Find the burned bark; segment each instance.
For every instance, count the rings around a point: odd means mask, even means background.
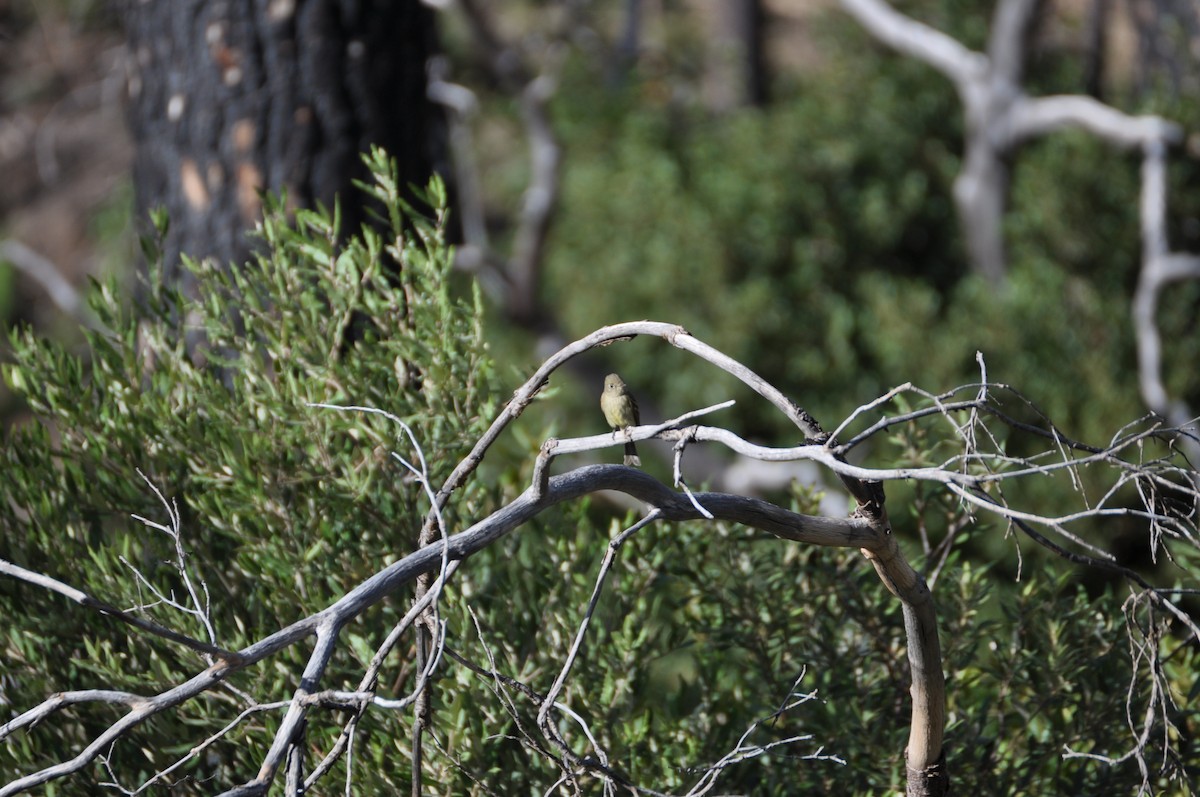
[[[166,208],[171,222],[163,250],[165,278],[186,283],[179,267],[180,253],[237,265],[249,256],[253,244],[247,233],[261,216],[262,191],[285,192],[290,208],[341,202],[344,230],[355,230],[367,218],[361,194],[350,190],[353,180],[367,176],[359,154],[375,143],[397,156],[402,181],[424,184],[432,169],[434,117],[426,97],[425,65],[434,45],[432,12],[417,0],[259,0],[237,3],[220,0],[126,0],[121,6],[129,44],[129,118],[136,145],[134,177],[138,218],[145,220],[150,209]]]

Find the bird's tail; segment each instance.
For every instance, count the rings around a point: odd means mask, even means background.
[[[640,459],[637,453],[635,444],[632,442],[625,443],[624,466],[640,467]]]

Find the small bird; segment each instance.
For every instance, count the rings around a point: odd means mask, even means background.
[[[629,391],[623,380],[616,374],[610,374],[605,378],[604,389],[601,396],[600,404],[606,421],[615,432],[640,423],[639,409],[635,398]],[[624,464],[627,466],[640,467],[640,461],[634,444],[631,440],[625,444]]]

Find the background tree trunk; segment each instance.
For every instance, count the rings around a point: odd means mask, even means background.
[[[766,49],[766,12],[762,0],[730,0],[722,3],[702,3],[694,4],[705,19],[713,41],[709,48],[706,87],[707,100],[712,107],[725,111],[740,107],[752,106],[761,107],[768,103],[769,77]]]
[[[150,209],[163,206],[171,216],[164,254],[166,278],[180,281],[179,256],[211,257],[223,264],[244,262],[252,247],[246,233],[261,215],[260,191],[286,191],[290,206],[330,205],[340,196],[345,230],[357,229],[365,217],[361,196],[351,190],[352,180],[366,176],[358,154],[377,143],[398,159],[402,181],[424,184],[432,169],[433,117],[426,96],[425,64],[434,45],[432,12],[416,0],[258,0],[236,3],[219,0],[124,0],[121,7],[129,44],[129,115],[136,148],[134,175],[138,218],[145,220]]]

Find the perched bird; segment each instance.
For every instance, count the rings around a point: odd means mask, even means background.
[[[606,377],[600,403],[606,421],[615,432],[640,423],[639,409],[635,398],[629,391],[623,380],[616,374],[611,374]],[[625,444],[624,465],[629,466],[640,467],[640,461],[634,444],[631,440]]]

